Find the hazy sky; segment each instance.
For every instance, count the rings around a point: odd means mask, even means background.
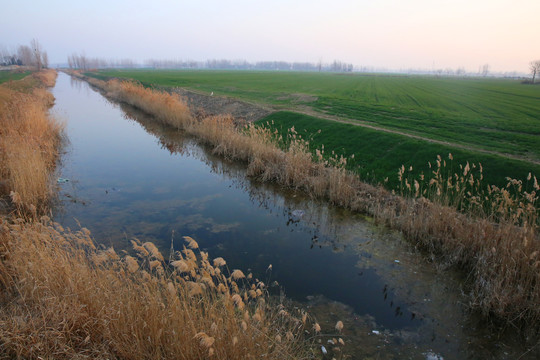
[[[335,59],[361,66],[396,69],[417,68],[427,69],[464,67],[470,71],[477,71],[480,65],[488,63],[492,71],[511,71],[528,72],[528,62],[540,58],[540,0],[360,0],[356,1],[336,0],[327,1],[307,0],[238,1],[234,0],[133,0],[47,1],[1,0],[0,45],[13,50],[18,44],[28,44],[32,38],[38,39],[48,53],[51,63],[65,63],[69,54],[83,52],[88,56],[111,59],[130,58],[139,62],[151,58],[193,60],[219,59],[272,60],[322,62],[330,62]]]

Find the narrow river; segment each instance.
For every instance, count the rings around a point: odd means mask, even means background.
[[[53,93],[57,100],[52,113],[66,122],[67,143],[58,172],[59,197],[53,212],[54,220],[73,229],[88,227],[97,242],[121,250],[130,250],[130,239],[154,242],[166,255],[170,248],[180,249],[184,235],[192,236],[211,257],[224,256],[230,269],[241,269],[273,286],[273,293],[287,298],[295,306],[305,307],[330,334],[337,319],[344,322],[345,352],[355,359],[512,359],[520,356],[527,350],[517,342],[490,329],[467,310],[460,279],[449,270],[439,269],[401,239],[399,234],[376,226],[368,219],[311,199],[300,193],[253,181],[246,177],[244,165],[225,161],[180,132],[157,124],[146,115],[132,108],[112,103],[85,83],[60,73]]]

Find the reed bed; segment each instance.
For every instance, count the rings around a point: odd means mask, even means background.
[[[11,358],[104,359],[312,359],[314,350],[305,345],[318,336],[318,324],[313,324],[305,312],[292,313],[279,304],[271,304],[266,284],[239,270],[229,271],[223,258],[210,259],[209,254],[199,250],[196,240],[185,236],[180,251],[172,251],[169,259],[165,259],[153,243],[133,240],[133,251],[131,255],[116,253],[113,248],[99,248],[95,246],[87,229],[74,232],[66,230],[44,217],[39,221],[29,223],[19,220],[0,222],[0,286],[2,290],[0,298],[0,340],[3,354]]]
[[[54,98],[44,87],[55,85],[56,71],[47,70],[38,73],[34,73],[29,80],[25,78],[20,82],[27,82],[24,86],[15,82],[2,86],[2,100],[0,116],[0,182],[4,185],[0,187],[3,196],[10,195],[12,203],[22,208],[42,208],[50,197],[52,193],[51,180],[51,174],[57,158],[63,125],[47,114],[47,110],[54,102]]]
[[[401,195],[363,182],[358,177],[345,169],[347,158],[325,155],[323,148],[313,156],[306,142],[292,128],[287,139],[282,139],[268,127],[258,127],[251,124],[240,126],[227,115],[193,119],[181,99],[128,82],[106,82],[89,78],[91,83],[109,92],[113,97],[139,107],[162,121],[194,135],[214,148],[215,152],[229,158],[246,162],[248,174],[264,181],[273,181],[286,186],[302,190],[316,197],[324,198],[339,206],[371,215],[378,221],[402,232],[407,239],[448,266],[457,266],[469,275],[466,290],[470,295],[470,305],[490,318],[495,318],[517,327],[537,331],[540,323],[540,243],[536,200],[537,182],[533,180],[532,188],[522,189],[523,185],[511,179],[509,187],[519,188],[517,192],[489,187],[489,197],[484,193],[473,193],[471,188],[455,186],[460,180],[463,184],[477,181],[464,173],[455,180],[454,174],[442,178],[443,170],[434,170],[434,177],[425,184],[417,179],[406,179],[404,167],[398,174],[404,182]],[[164,111],[183,111],[183,114],[163,114]],[[159,112],[152,111],[154,107],[162,108]],[[476,202],[483,203],[482,207],[477,207]],[[462,174],[467,165],[461,167]]]
[[[39,218],[38,206],[46,207],[46,200],[50,194],[50,173],[54,166],[62,126],[46,116],[46,110],[55,99],[41,88],[21,92],[0,88],[2,111],[0,133],[2,141],[0,145],[2,189],[11,194],[11,200],[21,211],[26,220],[0,216],[0,358],[109,359],[312,359],[319,350],[308,345],[321,340],[320,325],[313,323],[304,311],[291,312],[271,298],[264,283],[237,269],[231,272],[222,258],[210,260],[208,254],[199,250],[197,242],[189,237],[184,238],[182,250],[175,252],[171,243],[171,256],[166,260],[153,243],[134,240],[131,254],[117,254],[113,248],[96,247],[87,228],[74,232],[66,230],[46,217]],[[165,99],[165,110],[175,112],[182,108],[175,98]],[[147,112],[163,109],[163,100],[154,93],[155,107],[146,107]],[[167,122],[190,122],[190,116],[166,117]],[[50,86],[53,77],[46,74],[32,78]],[[341,338],[333,350],[341,359],[344,342]],[[125,87],[130,96],[137,96],[141,89]],[[116,92],[119,85],[113,83],[108,90]]]

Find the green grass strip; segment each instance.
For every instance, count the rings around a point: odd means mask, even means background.
[[[413,166],[413,172],[417,174],[430,172],[428,162],[435,163],[437,154],[448,161],[448,154],[452,153],[455,172],[459,169],[459,164],[472,163],[481,163],[484,169],[484,183],[500,186],[507,185],[506,177],[525,180],[529,172],[540,176],[540,167],[523,161],[514,160],[492,155],[463,150],[419,140],[396,134],[387,133],[363,127],[313,117],[291,112],[276,112],[263,119],[259,120],[257,124],[266,125],[269,121],[286,138],[288,130],[294,126],[296,131],[305,139],[309,140],[311,150],[319,149],[324,145],[325,155],[330,155],[332,151],[339,155],[349,157],[354,154],[354,158],[348,161],[349,169],[355,171],[366,181],[374,183],[382,183],[388,177],[388,187],[394,189],[398,187],[399,183],[397,173],[402,164],[407,168]]]

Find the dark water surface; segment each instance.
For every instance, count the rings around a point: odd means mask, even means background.
[[[344,321],[345,352],[355,358],[394,359],[472,359],[481,358],[510,359],[520,357],[527,349],[504,336],[504,342],[467,312],[460,279],[449,271],[439,270],[402,240],[399,234],[378,227],[365,218],[275,186],[254,182],[246,177],[244,165],[224,161],[179,132],[159,125],[143,113],[127,106],[111,103],[85,83],[60,74],[53,92],[56,98],[54,114],[66,120],[68,141],[58,176],[70,180],[60,184],[60,199],[54,211],[54,220],[75,229],[81,226],[89,228],[97,242],[121,250],[129,250],[132,238],[153,242],[166,254],[172,241],[176,250],[182,246],[182,236],[189,235],[212,257],[225,257],[230,269],[239,268],[268,283],[278,282],[274,293],[282,292],[301,306],[307,307],[327,331],[331,332],[337,320]],[[296,209],[305,214],[300,218],[292,215]]]

